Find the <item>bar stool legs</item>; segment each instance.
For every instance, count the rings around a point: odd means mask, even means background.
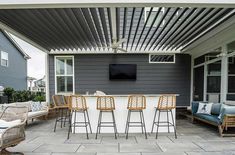
[[[88,130],[88,125],[89,127],[90,132],[92,135],[92,131],[89,117],[87,110],[83,110],[79,111],[73,110],[71,113],[71,115],[69,119],[70,123],[70,126],[69,126],[67,139],[69,139],[70,135],[70,132],[72,132],[72,126],[74,129],[73,133],[75,133],[76,126],[77,127],[85,127],[86,129],[86,133],[87,139],[89,139]],[[84,118],[84,122],[78,121],[77,120],[77,113],[83,113]],[[74,119],[72,123],[73,112],[74,114]]]
[[[152,128],[151,133],[153,133],[154,125],[158,126],[157,127],[156,132],[156,140],[158,137],[158,133],[159,127],[168,127],[168,133],[170,133],[170,127],[171,125],[174,129],[174,134],[176,139],[177,139],[176,128],[174,120],[173,115],[172,109],[168,110],[158,110],[156,107],[155,112],[153,120]],[[160,119],[161,116],[161,112],[166,112],[167,114],[167,121],[165,122],[161,122]],[[169,111],[171,115],[172,123],[169,121],[169,113],[168,115]],[[156,122],[156,115],[158,111],[158,119]],[[161,124],[165,123],[164,124],[164,125]]]
[[[55,122],[54,128],[54,132],[56,132],[57,125],[57,121],[58,122],[62,123],[60,125],[62,129],[63,125],[65,128],[65,123],[70,121],[67,121],[67,117],[69,117],[68,112],[67,114],[68,109],[63,108],[59,108],[57,109],[56,110],[56,114],[58,112]]]
[[[129,129],[129,127],[141,127],[142,133],[146,134],[145,135],[146,140],[147,138],[147,134],[146,130],[144,117],[143,112],[143,110],[128,110],[128,114],[127,119],[125,132],[126,134],[126,139],[128,139]],[[130,120],[131,116],[131,112],[139,112],[140,114],[140,122],[131,122]],[[141,124],[139,125],[130,125],[132,124]]]
[[[113,127],[114,129],[115,140],[116,138],[117,140],[117,133],[118,135],[116,124],[114,113],[114,112],[113,110],[109,111],[104,111],[100,110],[99,115],[97,128],[96,135],[95,139],[96,138],[97,139],[99,133],[100,135],[101,127]],[[112,116],[112,122],[102,122],[102,116],[103,112],[111,112]],[[106,124],[108,125],[105,125]]]

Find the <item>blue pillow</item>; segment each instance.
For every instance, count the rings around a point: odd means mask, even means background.
[[[212,116],[213,115],[219,115],[221,111],[221,108],[222,104],[220,103],[213,103],[211,111]]]

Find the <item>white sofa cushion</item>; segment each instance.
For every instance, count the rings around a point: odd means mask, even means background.
[[[2,120],[0,118],[0,128],[7,128],[12,127],[16,125],[19,125],[21,122],[21,120],[19,119],[12,121],[6,122],[8,121]]]
[[[33,112],[29,112],[28,114],[28,118],[30,118],[28,119],[40,116],[47,115],[48,112],[46,111],[37,111]]]

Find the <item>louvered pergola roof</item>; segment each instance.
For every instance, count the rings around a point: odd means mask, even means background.
[[[139,7],[89,7],[79,8],[75,7],[67,8],[32,8],[10,9],[0,9],[0,24],[3,28],[7,28],[16,32],[27,38],[40,47],[52,53],[58,53],[66,51],[72,51],[76,53],[104,53],[112,52],[111,47],[113,42],[116,42],[123,38],[127,40],[119,46],[131,53],[149,53],[162,51],[175,52],[179,52],[191,44],[204,35],[235,15],[235,9],[231,8],[209,7]]]

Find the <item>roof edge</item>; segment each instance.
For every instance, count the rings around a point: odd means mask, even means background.
[[[13,38],[7,31],[1,29],[0,31],[5,35],[3,36],[6,36],[9,41],[16,47],[19,52],[23,55],[24,59],[29,60],[27,59],[31,59],[31,57],[25,52],[24,51],[20,46]]]

